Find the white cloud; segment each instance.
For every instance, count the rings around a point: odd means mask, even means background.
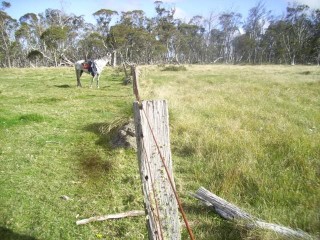
[[[189,17],[187,13],[182,9],[178,7],[177,8],[176,6],[175,11],[174,17],[178,19],[182,19],[183,20]]]

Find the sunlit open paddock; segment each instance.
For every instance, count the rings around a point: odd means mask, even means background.
[[[140,66],[140,91],[143,99],[168,99],[170,116],[171,146],[175,179],[190,224],[197,239],[282,239],[270,232],[250,231],[237,224],[227,223],[189,194],[202,186],[254,215],[267,221],[301,229],[313,235],[319,236],[320,162],[320,68],[315,66],[268,66],[186,65],[186,71],[162,71],[165,66]],[[76,81],[73,68],[0,69],[0,238],[4,236],[11,240],[26,237],[33,239],[147,239],[144,217],[140,217],[94,223],[78,226],[74,223],[79,219],[134,210],[143,209],[141,188],[135,151],[126,149],[112,149],[109,142],[111,132],[101,130],[119,124],[132,116],[132,105],[134,98],[131,85],[122,85],[124,73],[108,67],[100,77],[100,89],[89,89],[90,76],[84,76],[82,80],[83,88],[76,88]],[[187,239],[185,229],[182,238]],[[69,200],[60,197],[69,196]]]

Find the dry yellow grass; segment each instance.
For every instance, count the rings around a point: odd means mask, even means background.
[[[198,66],[186,66],[188,71],[178,72],[162,71],[161,67],[142,67],[141,91],[145,99],[168,99],[171,127],[171,138],[177,177],[184,180],[178,181],[182,192],[194,191],[201,186],[208,188],[213,192],[243,207],[253,214],[270,221],[305,230],[315,235],[319,234],[319,215],[320,181],[319,177],[320,157],[319,147],[320,137],[319,129],[320,123],[320,68],[313,66],[251,66],[202,65]],[[230,239],[239,238],[238,234],[225,237],[226,231],[206,232],[200,223],[195,229],[202,239]],[[275,235],[263,232],[249,232],[245,234],[241,233],[241,239],[250,239],[254,236],[260,239],[276,239]],[[192,220],[198,219],[200,213],[195,211]],[[210,223],[215,225],[220,223],[215,219]],[[197,206],[190,198],[188,204]]]

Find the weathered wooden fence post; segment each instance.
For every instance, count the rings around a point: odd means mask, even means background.
[[[131,71],[133,78],[133,93],[136,97],[136,99],[139,103],[141,101],[139,93],[139,83],[137,70],[135,65],[131,65]]]
[[[173,181],[172,164],[169,135],[169,123],[167,103],[164,99],[151,101],[134,102],[134,112],[136,131],[139,167],[144,197],[145,208],[147,216],[147,222],[149,239],[173,239],[177,240],[181,239],[178,205],[171,185],[168,181]]]

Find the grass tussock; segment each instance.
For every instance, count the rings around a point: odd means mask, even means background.
[[[8,110],[9,115],[6,115],[0,116],[0,128],[4,128],[3,129],[11,127],[17,125],[24,125],[34,123],[38,123],[50,120],[49,118],[39,114],[33,113],[26,114],[22,114],[10,116],[10,114]]]
[[[26,123],[33,122],[40,122],[44,121],[44,117],[43,116],[38,114],[34,114],[30,113],[31,114],[25,114],[21,115],[18,119],[22,122]]]
[[[163,71],[159,66],[140,66],[140,94],[143,99],[166,99],[169,105],[171,146],[176,185],[196,239],[256,239],[267,240],[284,238],[268,231],[246,229],[243,225],[227,222],[189,195],[202,186],[262,219],[305,231],[319,238],[320,160],[320,104],[319,68],[310,66],[265,66],[191,65],[186,67],[187,71]],[[135,151],[128,149],[110,147],[110,136],[132,116],[132,86],[122,84],[123,73],[118,70],[107,69],[101,77],[100,89],[89,89],[90,75],[84,75],[82,80],[83,88],[77,88],[73,68],[43,68],[39,69],[1,69],[0,81],[0,239],[147,239],[145,217],[95,223],[80,227],[74,223],[78,219],[133,210],[143,209],[140,179]],[[187,233],[183,227],[182,239],[188,239]],[[63,200],[60,196],[68,196],[71,200]]]

